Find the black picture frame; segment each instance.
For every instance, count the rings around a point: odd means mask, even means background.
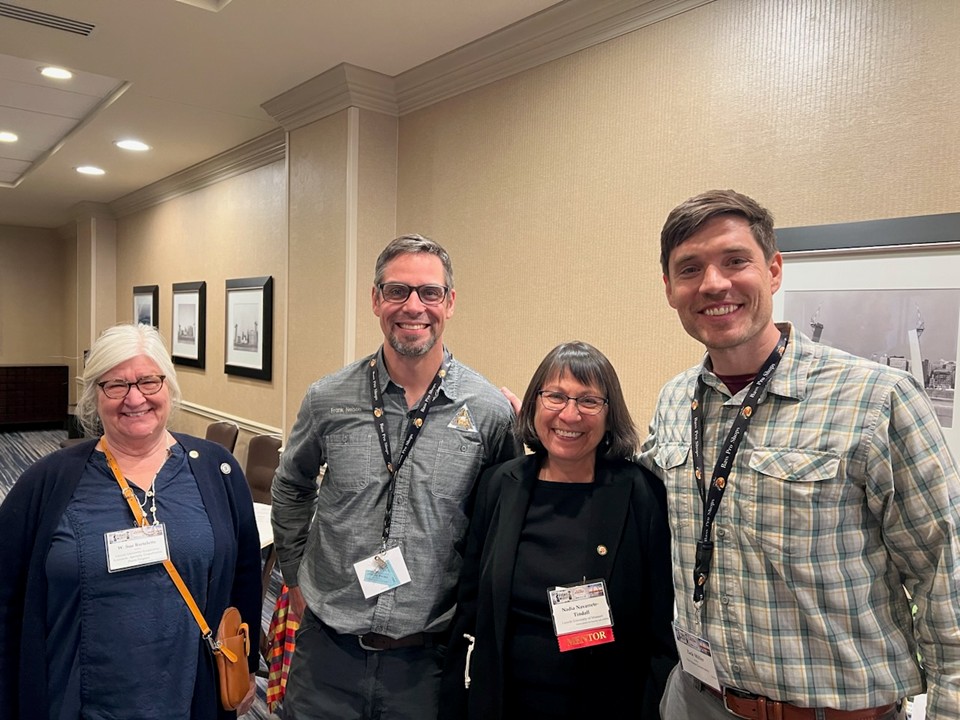
[[[224,338],[225,342],[224,369],[225,374],[270,381],[272,377],[273,309],[273,276],[227,279],[226,284]]]
[[[149,325],[159,330],[159,285],[133,286],[133,323]]]
[[[206,331],[206,282],[195,282],[173,283],[172,288],[171,342],[171,358],[176,365],[205,369]]]
[[[960,213],[949,213],[809,226],[776,229],[778,250],[789,255],[880,251],[900,251],[912,248],[948,248],[960,242]]]

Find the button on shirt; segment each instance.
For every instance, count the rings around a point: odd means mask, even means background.
[[[674,378],[662,390],[640,461],[663,478],[668,491],[678,623],[710,640],[721,683],[801,706],[852,709],[876,707],[923,691],[922,673],[916,658],[921,653],[929,685],[927,717],[934,720],[960,717],[960,479],[929,400],[912,375],[813,342],[794,328],[782,362],[761,399],[735,461],[714,527],[715,551],[698,628],[691,586],[696,545],[704,515],[690,452],[690,404],[700,374],[706,384],[704,452],[706,468],[712,467],[747,389],[732,398],[710,369],[709,361]],[[919,606],[915,624],[904,586]]]
[[[452,617],[467,525],[466,504],[481,469],[513,458],[519,451],[512,434],[514,414],[508,400],[482,376],[448,356],[450,366],[414,445],[397,476],[388,547],[400,546],[412,581],[365,600],[353,566],[380,549],[389,479],[373,422],[368,357],[314,383],[306,394],[273,483],[273,525],[279,564],[287,584],[299,585],[309,607],[321,621],[340,633],[362,634],[371,631],[397,638],[423,631],[444,631]],[[385,414],[395,461],[411,420],[403,388],[390,380],[381,350],[377,355]],[[316,479],[324,463],[326,468],[318,491]]]

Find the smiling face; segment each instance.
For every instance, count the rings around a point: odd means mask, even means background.
[[[772,296],[780,286],[782,275],[782,260],[779,252],[767,261],[745,218],[733,215],[721,215],[711,219],[670,253],[669,274],[664,276],[666,295],[670,306],[676,310],[687,333],[705,345],[710,355],[715,371],[722,374],[746,374],[756,372],[779,339],[779,332],[772,320]]]
[[[378,317],[387,344],[398,356],[415,358],[427,355],[432,351],[442,354],[442,337],[445,321],[453,315],[455,291],[451,289],[442,303],[438,305],[424,305],[416,292],[411,292],[407,300],[401,303],[391,303],[384,300],[378,288],[374,287],[372,293],[373,312]],[[429,253],[406,253],[397,256],[386,265],[381,283],[397,282],[412,286],[419,286],[429,284],[446,285],[443,264],[439,258]]]
[[[156,441],[165,431],[170,412],[170,398],[167,384],[165,383],[157,394],[144,396],[136,386],[131,386],[126,397],[122,399],[108,399],[98,387],[97,391],[97,408],[108,443],[128,447]],[[121,380],[132,383],[143,377],[164,374],[148,356],[140,355],[118,365],[102,375],[98,381]]]
[[[608,409],[606,405],[597,416],[582,414],[571,399],[561,411],[548,410],[538,397],[534,420],[534,429],[547,454],[542,467],[548,475],[556,471],[573,478],[579,475],[582,482],[592,479],[597,449],[606,431]],[[581,383],[569,373],[562,373],[545,383],[540,389],[560,393],[572,398],[586,395],[604,398],[605,394],[600,388]]]

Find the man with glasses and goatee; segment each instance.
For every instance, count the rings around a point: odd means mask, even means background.
[[[501,393],[477,373],[455,360],[441,342],[445,323],[453,314],[455,298],[451,260],[441,245],[418,235],[405,235],[391,242],[378,257],[372,294],[373,313],[379,318],[385,341],[377,352],[313,384],[307,391],[273,483],[273,523],[279,563],[290,592],[291,609],[303,612],[284,700],[285,718],[427,718],[436,716],[438,687],[468,521],[466,504],[481,470],[515,456],[519,452],[512,435],[514,411]],[[324,464],[326,468],[318,491],[317,478]]]

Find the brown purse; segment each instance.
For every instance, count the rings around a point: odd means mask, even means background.
[[[168,558],[163,564],[191,612],[216,660],[221,704],[225,710],[236,710],[250,689],[250,676],[246,660],[250,652],[249,629],[248,624],[242,621],[239,609],[229,606],[223,613],[215,640],[211,631],[192,596],[172,562]],[[148,523],[138,503],[106,443],[105,438],[101,438],[101,443],[109,465],[139,525],[143,527]]]
[[[248,624],[242,621],[239,609],[229,606],[224,612],[218,630],[214,653],[218,669],[218,677],[221,703],[225,710],[234,710],[239,706],[249,690],[250,680],[246,659],[250,650],[249,630]]]

